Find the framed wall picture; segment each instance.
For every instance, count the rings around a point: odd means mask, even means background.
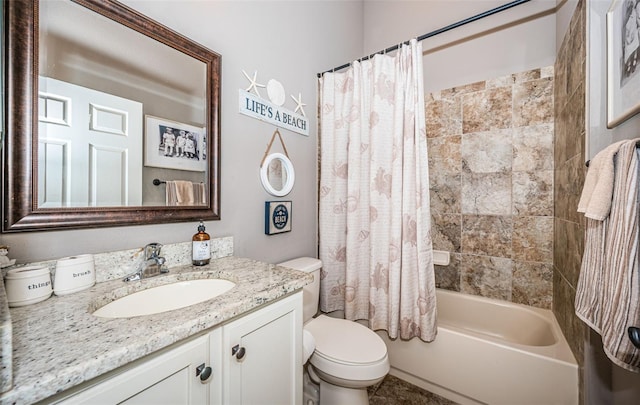
[[[270,235],[287,232],[291,231],[291,215],[292,201],[265,201],[265,234]]]
[[[152,116],[145,114],[145,166],[182,170],[204,172],[206,168],[206,131],[201,127],[197,127]]]
[[[607,128],[614,128],[640,111],[640,3],[636,0],[613,0],[607,14],[606,22],[607,30]]]

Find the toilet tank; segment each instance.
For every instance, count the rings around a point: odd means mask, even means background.
[[[307,257],[301,257],[278,264],[278,265],[300,271],[313,274],[314,278],[313,282],[303,287],[303,322],[305,323],[313,317],[318,311],[320,285],[320,270],[322,266],[322,262],[318,259]]]

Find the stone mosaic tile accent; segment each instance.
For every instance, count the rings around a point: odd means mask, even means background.
[[[533,69],[533,70],[516,73],[512,75],[514,79],[514,83],[524,83],[534,81],[541,78],[541,69]]]
[[[480,91],[487,89],[485,81],[481,81],[465,85],[459,86],[441,91],[440,94],[444,97],[448,98],[452,98],[459,95],[463,95]]]
[[[511,86],[516,82],[516,75],[511,74],[513,75],[508,75],[496,78],[486,80],[486,88],[493,88]]]
[[[541,78],[550,77],[554,77],[554,72],[555,74],[554,67],[555,66],[548,66],[540,69],[540,76]]]
[[[436,269],[436,281],[440,287],[549,308],[551,300],[548,272],[553,260],[553,243],[554,181],[554,142],[555,120],[554,84],[556,80],[555,66],[547,66],[436,92],[426,96],[426,110],[434,247],[439,250],[447,250],[459,259],[445,268]]]

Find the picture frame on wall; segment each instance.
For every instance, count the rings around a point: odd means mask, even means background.
[[[291,231],[292,227],[291,219],[292,219],[292,201],[265,201],[265,235],[272,235]]]
[[[613,0],[606,16],[607,42],[607,128],[613,128],[640,112],[640,0]]]
[[[144,161],[145,166],[181,170],[202,172],[206,171],[207,164],[206,147],[206,132],[204,128],[190,125],[148,115],[145,115],[145,154]]]

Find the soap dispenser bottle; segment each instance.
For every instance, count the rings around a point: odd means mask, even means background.
[[[192,238],[192,264],[198,266],[202,266],[210,263],[211,254],[210,247],[210,235],[205,232],[205,227],[203,221],[201,221],[198,227],[198,231]]]

